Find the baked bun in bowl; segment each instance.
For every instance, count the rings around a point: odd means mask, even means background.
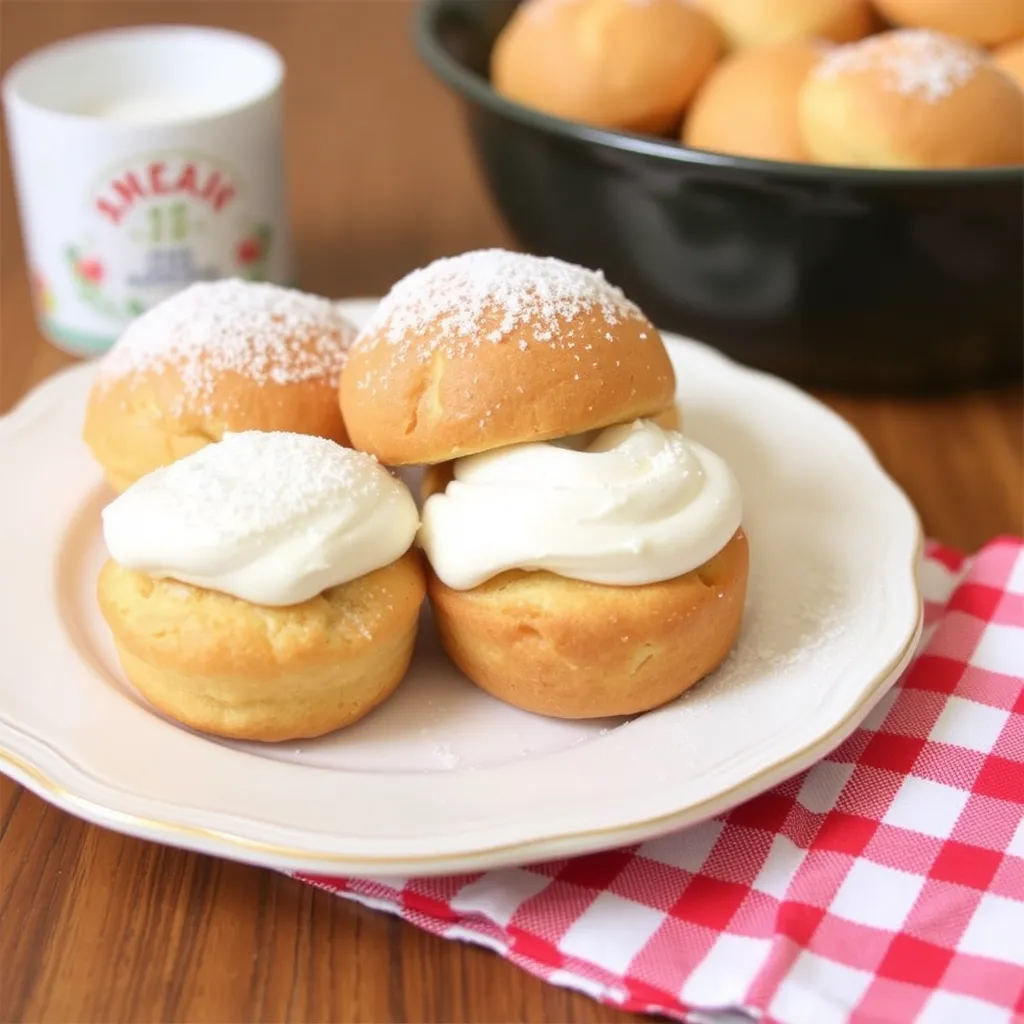
[[[1024,89],[1024,38],[1020,38],[999,48],[994,52],[993,56],[998,66],[1015,80],[1022,89]]]
[[[929,30],[895,30],[832,51],[813,71],[801,89],[800,118],[804,141],[813,157],[823,163],[880,168],[932,169],[1018,165],[1024,162],[1024,92],[978,47]]]
[[[194,284],[158,304],[133,322],[99,365],[86,409],[83,436],[114,489],[120,492],[143,475],[194,452],[229,432],[251,430],[292,432],[317,435],[343,444],[347,440],[336,397],[338,379],[356,329],[325,299],[269,284],[228,279]]]
[[[519,7],[495,44],[490,69],[495,89],[511,99],[555,115],[594,125],[658,133],[675,127],[688,100],[713,65],[720,51],[720,34],[712,21],[697,8],[676,0],[528,0]]]
[[[877,7],[886,18],[896,25],[931,29],[977,42],[987,46],[994,46],[1024,36],[1024,5],[1018,0],[874,0]]]
[[[248,432],[231,435],[139,480],[103,511],[104,534],[111,556],[98,577],[98,601],[127,678],[151,704],[171,718],[198,731],[230,738],[271,742],[316,737],[354,723],[387,698],[405,676],[412,654],[426,582],[420,553],[412,548],[419,517],[409,491],[369,456],[308,435]]]
[[[779,43],[804,38],[819,38],[843,43],[863,38],[872,30],[874,19],[869,0],[695,0],[696,4],[713,18],[721,28],[730,47],[734,49]]]
[[[340,401],[347,431],[354,446],[393,466],[438,463],[498,447],[577,434],[670,410],[675,398],[675,376],[661,336],[641,310],[599,273],[558,260],[502,250],[482,250],[442,259],[404,277],[390,291],[352,345],[340,383]]]
[[[708,77],[693,101],[684,121],[682,139],[685,145],[698,149],[772,160],[804,162],[808,156],[800,129],[798,112],[800,91],[807,76],[824,55],[826,49],[817,41],[802,38],[780,43],[749,47],[727,56]]]

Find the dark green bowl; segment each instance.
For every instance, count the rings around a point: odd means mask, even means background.
[[[497,205],[524,248],[602,269],[662,327],[705,341],[743,361],[810,386],[848,390],[917,391],[959,389],[1020,378],[1024,346],[1024,167],[917,172],[834,168],[746,159],[688,149],[666,140],[601,130],[547,116],[504,99],[491,88],[486,75],[493,42],[516,5],[515,0],[424,0],[417,12],[414,38],[423,61],[463,99],[479,160]]]

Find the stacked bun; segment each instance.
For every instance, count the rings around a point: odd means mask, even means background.
[[[320,736],[358,721],[398,687],[412,656],[425,585],[421,555],[412,547],[420,521],[412,494],[371,456],[350,449],[337,399],[338,379],[356,329],[325,299],[272,285],[225,280],[193,285],[162,302],[134,322],[98,367],[85,414],[84,436],[111,484],[120,494],[103,512],[104,537],[111,557],[100,572],[97,595],[125,674],[143,696],[169,717],[202,732],[246,740],[279,741]]]
[[[1024,114],[1024,1],[1012,0],[524,0],[493,47],[491,72],[495,89],[511,99],[554,115],[606,128],[670,136],[693,148],[769,160],[917,170],[1024,164],[1021,124]]]
[[[555,260],[490,249],[438,261],[398,282],[353,344],[339,390],[350,441],[387,464],[429,466],[419,541],[428,560],[428,591],[441,639],[453,660],[480,688],[520,708],[557,717],[582,718],[639,713],[676,697],[721,663],[736,638],[745,597],[748,556],[735,480],[719,457],[657,423],[674,405],[675,375],[659,333],[638,308],[599,274]]]

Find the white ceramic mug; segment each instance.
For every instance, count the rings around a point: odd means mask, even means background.
[[[24,242],[41,329],[55,345],[78,354],[95,354],[108,348],[132,319],[160,300],[196,280],[238,276],[284,284],[292,283],[291,242],[286,212],[281,115],[282,59],[267,43],[233,32],[192,26],[161,26],[124,29],[77,37],[36,52],[11,67],[3,82],[3,97]]]

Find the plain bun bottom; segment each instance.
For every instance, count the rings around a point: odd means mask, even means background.
[[[171,718],[198,731],[229,738],[268,742],[314,738],[355,723],[388,697],[398,687],[411,661],[425,585],[420,554],[413,550],[395,562],[292,607],[260,607],[230,596],[133,571],[109,560],[101,571],[97,590],[101,611],[113,634],[119,659],[127,678],[153,706]]]
[[[570,580],[547,572],[506,572],[471,591],[452,590],[429,572],[427,586],[440,638],[452,661],[480,688],[506,703],[529,712],[564,719],[587,719],[634,715],[671,702],[719,666],[731,649],[739,632],[747,588],[749,544],[741,529],[719,554],[694,571],[668,581],[636,587],[612,587]]]

